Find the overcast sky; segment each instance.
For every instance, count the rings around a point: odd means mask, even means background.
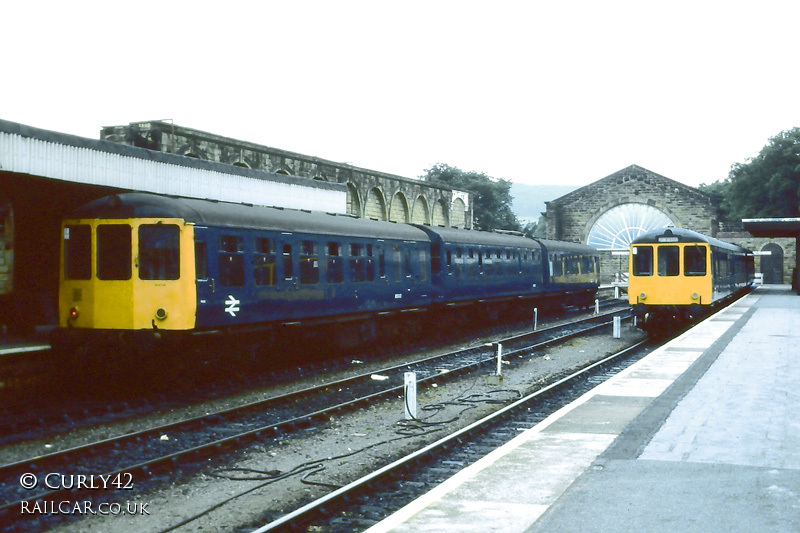
[[[4,4],[0,119],[96,139],[102,126],[169,118],[178,125],[407,177],[416,177],[438,162],[522,183],[585,185],[633,163],[692,186],[726,178],[731,165],[756,155],[774,134],[800,125],[800,50],[797,37],[800,9],[798,1],[580,1],[566,2],[540,1],[269,1],[43,2],[28,0]]]

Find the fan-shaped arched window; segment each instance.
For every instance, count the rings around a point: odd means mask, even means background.
[[[599,217],[590,231],[587,244],[601,250],[627,250],[631,242],[642,234],[662,228],[673,223],[665,213],[651,206],[637,203],[618,205],[609,210]]]

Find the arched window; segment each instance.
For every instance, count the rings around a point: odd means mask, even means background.
[[[671,219],[663,212],[649,205],[636,203],[630,203],[617,206],[609,210],[599,217],[591,229],[588,237],[587,244],[601,250],[627,250],[631,242],[641,235],[651,231],[657,230],[673,223]]]

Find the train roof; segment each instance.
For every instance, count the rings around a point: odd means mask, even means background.
[[[675,243],[694,243],[701,242],[721,248],[733,251],[751,252],[748,250],[738,245],[728,243],[702,234],[691,230],[680,228],[669,227],[664,229],[647,233],[634,240],[631,244],[645,244],[650,243],[654,244]]]
[[[180,218],[197,225],[277,230],[278,231],[371,238],[398,239],[412,241],[429,241],[427,234],[416,227],[411,225],[357,218],[347,215],[339,215],[196,199],[172,197],[146,193],[124,193],[98,199],[84,205],[73,212],[70,218],[104,218],[113,219],[136,218]]]
[[[548,253],[559,252],[566,253],[589,254],[595,255],[599,252],[594,248],[590,246],[578,243],[545,239],[535,239],[538,241],[545,247]]]
[[[449,243],[469,245],[508,246],[508,247],[531,248],[537,249],[541,247],[537,242],[524,236],[515,234],[462,229],[449,227],[422,225],[415,225],[433,237],[437,237],[445,243]]]

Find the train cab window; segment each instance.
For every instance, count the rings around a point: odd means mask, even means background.
[[[178,226],[173,224],[146,224],[139,227],[138,235],[139,239],[139,278],[143,280],[177,280],[180,275],[180,230]]]
[[[87,280],[91,278],[91,227],[88,225],[73,225],[64,227],[64,279],[81,280]]]
[[[129,280],[131,276],[131,259],[132,253],[131,249],[132,235],[131,225],[125,224],[103,224],[96,227],[97,278],[101,280]]]
[[[632,249],[633,275],[636,276],[653,276],[653,246],[634,246]]]
[[[660,246],[658,249],[658,276],[679,276],[679,246]]]
[[[313,241],[302,241],[300,249],[300,283],[305,285],[312,284],[317,284],[319,281],[319,259],[317,255],[317,244]]]
[[[196,280],[208,280],[207,250],[207,245],[205,241],[195,241],[195,260]]]
[[[283,254],[284,276],[284,280],[289,281],[293,279],[293,270],[292,253],[292,249],[290,244],[283,244]]]
[[[706,248],[705,246],[691,245],[684,248],[684,275],[689,276],[703,276],[707,274]]]
[[[341,254],[341,244],[334,242],[327,242],[327,283],[343,283],[343,268]]]
[[[350,244],[350,257],[349,261],[350,279],[354,282],[362,282],[366,281],[366,260],[364,256],[365,248],[363,244],[355,243]]]
[[[254,264],[253,268],[254,278],[254,284],[257,286],[272,286],[276,284],[276,259],[275,254],[276,250],[275,246],[274,239],[268,238],[256,237],[254,243]]]

